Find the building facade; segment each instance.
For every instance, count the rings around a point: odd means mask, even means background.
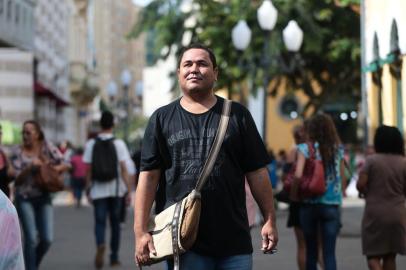
[[[93,19],[94,31],[94,44],[96,55],[96,67],[100,75],[100,83],[101,95],[104,99],[108,100],[106,88],[110,81],[114,81],[118,86],[121,84],[120,79],[121,73],[124,69],[128,69],[131,73],[132,77],[130,96],[134,96],[135,92],[135,86],[138,81],[142,81],[142,71],[145,64],[145,57],[144,40],[142,37],[136,40],[126,38],[135,22],[137,14],[139,10],[130,0],[114,1],[104,0],[92,1],[94,6],[94,14]]]
[[[33,21],[34,13],[35,1],[31,0],[0,0],[0,47],[15,47],[24,50],[28,51],[32,49],[33,43]]]
[[[100,97],[96,102],[101,101],[111,109],[119,119],[117,129],[120,130],[125,120],[132,119],[141,112],[142,108],[143,84],[143,69],[145,65],[145,44],[143,35],[136,40],[127,38],[136,20],[140,8],[134,5],[131,0],[112,1],[108,0],[89,0],[89,7],[92,11],[89,21],[94,30],[92,39],[89,43],[95,54],[95,60],[94,64],[98,77],[98,85]],[[121,80],[121,75],[124,70],[128,70],[131,76],[131,80],[126,92],[123,87]],[[114,96],[109,96],[107,89],[109,85],[114,85],[116,90]],[[99,113],[94,111],[93,116],[94,120],[99,119]],[[97,110],[98,105],[93,107]],[[126,103],[128,110],[125,110]]]
[[[33,57],[32,52],[33,44],[33,29],[35,2],[31,0],[0,0],[0,120],[3,126],[3,143],[9,144],[18,143],[15,138],[20,137],[18,133],[21,128],[21,124],[27,119],[33,118],[34,107],[32,86],[33,84]]]
[[[373,140],[373,136],[377,127],[383,124],[392,126],[396,126],[404,133],[406,125],[405,119],[406,103],[406,84],[404,79],[406,75],[406,67],[402,64],[405,60],[406,46],[406,18],[404,15],[406,12],[406,2],[394,0],[381,1],[377,0],[364,0],[362,3],[362,31],[363,73],[363,105],[365,116],[365,127],[367,138],[366,142],[371,144]]]
[[[38,0],[36,3],[34,17],[34,69],[35,117],[42,127],[47,138],[52,141],[57,142],[74,137],[74,132],[69,122],[69,104],[70,106],[69,86],[68,45],[69,35],[68,27],[71,10],[68,0],[63,1],[53,0]]]
[[[98,84],[98,76],[95,69],[95,56],[94,51],[89,44],[92,39],[93,27],[88,21],[92,11],[90,8],[89,1],[85,0],[75,0],[70,3],[72,12],[69,21],[69,72],[69,89],[71,100],[71,108],[69,118],[70,124],[74,129],[74,135],[72,141],[73,145],[84,145],[88,137],[88,126],[91,121],[90,106],[96,96],[99,92]]]

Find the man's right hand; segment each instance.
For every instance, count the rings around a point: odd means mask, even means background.
[[[155,255],[156,251],[154,246],[153,241],[151,234],[147,233],[144,233],[137,237],[136,236],[136,240],[135,247],[136,247],[135,254],[135,260],[138,266],[139,265],[144,265],[148,264],[150,259],[150,255],[149,254],[151,253]]]

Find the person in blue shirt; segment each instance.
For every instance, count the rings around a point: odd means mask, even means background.
[[[302,176],[306,159],[310,159],[310,151],[316,150],[316,159],[322,160],[325,174],[326,188],[326,192],[320,196],[310,198],[303,200],[299,212],[300,224],[304,234],[306,245],[306,270],[317,270],[318,246],[318,237],[321,237],[325,270],[336,270],[337,268],[335,253],[336,241],[341,226],[339,208],[341,204],[345,188],[344,163],[344,150],[331,117],[326,114],[321,113],[316,115],[311,118],[306,126],[308,137],[308,141],[297,146],[298,152],[294,183],[291,193],[291,199],[297,201],[300,195],[295,191]]]
[[[274,154],[272,150],[269,150],[268,153],[269,156],[271,161],[270,162],[267,166],[269,177],[271,181],[272,188],[275,189],[277,185],[278,181],[277,168],[278,170],[277,162]]]

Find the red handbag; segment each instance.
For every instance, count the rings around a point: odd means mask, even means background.
[[[323,195],[326,191],[326,187],[324,169],[323,164],[321,160],[316,159],[316,151],[314,147],[311,143],[308,143],[309,153],[310,151],[310,158],[306,159],[304,167],[303,174],[299,181],[298,196],[300,199],[304,199],[318,196]],[[290,193],[290,191],[294,181],[294,176],[296,168],[296,162],[292,167],[288,174],[284,183],[284,190]]]

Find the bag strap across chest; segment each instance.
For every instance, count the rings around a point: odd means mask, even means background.
[[[196,191],[200,192],[206,182],[208,177],[212,170],[223,141],[225,136],[229,121],[232,101],[225,99],[224,101],[221,118],[219,124],[214,140],[207,158],[205,162],[204,166],[199,176],[195,189]]]

